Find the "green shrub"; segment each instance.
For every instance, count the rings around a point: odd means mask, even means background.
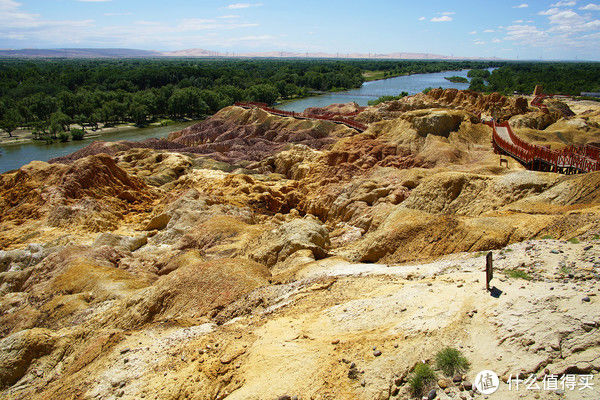
[[[418,397],[422,396],[427,388],[434,382],[436,381],[436,375],[432,368],[428,364],[420,363],[415,366],[415,367],[411,376],[408,381],[409,388],[412,395]]]
[[[509,277],[517,279],[531,280],[533,279],[531,275],[530,276],[527,272],[517,269],[511,269],[504,272]]]
[[[60,141],[61,142],[68,142],[69,139],[69,135],[65,132],[63,131],[58,134],[58,138]]]
[[[579,238],[574,237],[570,239],[567,241],[573,244],[578,244],[581,242],[577,239]]]
[[[385,95],[387,96],[382,96],[375,100],[369,100],[367,105],[372,106],[377,105],[383,102],[387,102],[401,99],[402,98],[408,96],[408,92],[402,92],[397,96]]]
[[[449,347],[448,347],[436,353],[436,367],[440,370],[444,372],[447,376],[453,376],[454,374],[466,371],[469,367],[469,362],[462,354],[459,350]]]
[[[84,136],[85,133],[83,129],[71,129],[71,134],[72,140],[83,140]]]
[[[546,235],[540,238],[544,240],[550,240],[554,238],[550,235]]]

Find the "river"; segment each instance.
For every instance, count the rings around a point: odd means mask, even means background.
[[[288,102],[276,107],[284,110],[301,112],[310,107],[321,107],[336,103],[355,102],[362,106],[366,106],[369,100],[373,100],[385,95],[397,95],[404,91],[411,95],[421,92],[426,88],[433,87],[468,89],[468,83],[453,83],[443,78],[455,76],[467,77],[468,70],[435,73],[410,75],[364,83],[360,88],[341,92],[329,93]],[[66,155],[86,146],[95,140],[111,141],[124,140],[136,141],[154,137],[166,137],[169,133],[183,129],[192,123],[192,122],[175,124],[163,127],[135,128],[105,133],[97,137],[86,139],[82,141],[72,141],[65,143],[58,143],[48,144],[37,142],[14,145],[0,145],[0,173],[18,168],[34,160],[46,161],[52,158]]]
[[[10,144],[0,146],[0,173],[18,168],[34,160],[48,161],[50,159],[70,154],[88,145],[96,140],[109,141],[127,140],[132,141],[138,141],[150,138],[159,138],[168,136],[169,133],[181,130],[190,125],[194,122],[187,122],[185,123],[177,123],[166,126],[125,129],[102,133],[101,135],[79,141],[70,141],[65,143],[57,142],[50,144],[46,144],[43,142],[31,142],[20,144]]]
[[[288,102],[277,106],[277,108],[288,111],[302,112],[309,107],[323,107],[335,103],[345,103],[354,101],[361,106],[366,106],[369,100],[373,100],[386,95],[398,95],[402,92],[407,92],[411,95],[418,93],[429,87],[436,88],[440,87],[445,88],[453,88],[464,90],[468,88],[469,83],[454,83],[444,79],[445,77],[458,76],[466,78],[469,70],[463,70],[459,71],[450,71],[438,73],[418,74],[403,76],[382,80],[366,82],[359,88],[347,91],[330,93]]]

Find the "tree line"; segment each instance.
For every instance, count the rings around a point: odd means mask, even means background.
[[[470,89],[483,92],[499,92],[505,94],[519,93],[528,94],[533,93],[535,86],[541,84],[545,93],[551,94],[578,95],[582,92],[600,92],[600,63],[594,62],[534,62],[524,63],[510,63],[494,70],[491,74],[483,75],[474,75],[471,81]]]
[[[0,129],[10,133],[18,127],[30,127],[38,136],[55,138],[75,123],[84,128],[96,129],[101,124],[108,126],[127,121],[140,125],[161,119],[202,118],[238,101],[254,101],[272,104],[279,100],[306,96],[315,91],[334,91],[360,87],[364,81],[363,72],[370,70],[384,71],[389,76],[405,74],[437,72],[470,68],[487,68],[498,63],[467,61],[407,61],[373,60],[198,60],[191,59],[161,60],[123,59],[119,60],[0,60]]]
[[[358,88],[363,82],[360,68],[346,63],[336,62],[255,60],[249,61],[145,60],[7,60],[0,62],[0,128],[10,133],[18,126],[27,126],[39,132],[55,136],[61,129],[67,129],[71,123],[94,129],[100,124],[111,125],[122,122],[131,122],[141,125],[159,118],[201,118],[237,101],[256,101],[271,104],[278,100],[308,95],[313,90],[325,91]]]

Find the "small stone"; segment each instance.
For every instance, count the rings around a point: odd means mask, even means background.
[[[456,383],[460,383],[462,380],[462,376],[460,375],[455,375],[453,378],[453,382]]]
[[[395,387],[392,391],[392,396],[397,396],[400,390],[399,387]]]
[[[442,389],[444,389],[448,388],[449,384],[448,380],[444,379],[439,379],[438,382],[438,386]]]
[[[379,350],[375,350],[373,353],[373,355],[376,357],[378,357],[383,353]]]
[[[361,386],[364,387],[366,386],[366,382],[364,379],[361,383]]]
[[[399,377],[394,380],[394,384],[398,387],[402,385],[402,378]]]
[[[588,302],[592,301],[590,299],[590,297],[586,296],[582,298],[582,301],[584,302]]]
[[[356,366],[355,362],[352,362],[350,365],[350,369],[352,369],[356,368]]]
[[[122,397],[124,395],[124,391],[123,390],[119,390],[116,394],[116,397]]]
[[[279,400],[291,400],[291,396],[287,395],[283,395],[281,396],[280,396],[276,399]]]
[[[550,253],[555,254],[559,254],[559,251],[557,250],[551,250]]]
[[[125,358],[123,361],[124,363],[128,363],[129,362],[129,358]]]
[[[585,247],[582,249],[585,251],[587,251],[593,248],[593,245],[589,245]]]
[[[464,381],[462,384],[462,386],[465,390],[470,391],[472,388],[472,383],[467,381]]]
[[[428,394],[427,399],[430,400],[434,400],[436,398],[437,394],[436,390],[434,389],[432,389]]]
[[[331,344],[335,345],[340,343],[340,340],[338,339],[336,339],[332,341]]]
[[[130,351],[130,350],[129,348],[125,348],[121,350],[120,353],[120,354],[124,354]]]

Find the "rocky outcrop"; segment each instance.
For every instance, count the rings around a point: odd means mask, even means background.
[[[553,113],[532,112],[530,113],[513,116],[509,121],[511,127],[516,128],[526,128],[539,130],[543,130],[554,123],[558,120],[557,115]]]
[[[444,379],[440,398],[474,397],[469,389],[477,371],[490,367],[501,375],[577,372],[593,373],[598,367],[598,283],[600,223],[600,174],[562,175],[527,171],[512,158],[503,166],[491,147],[491,128],[479,122],[478,113],[494,111],[524,123],[516,133],[528,141],[555,146],[600,141],[595,112],[562,118],[541,132],[544,117],[528,111],[520,99],[451,91],[435,91],[368,108],[358,116],[373,121],[363,133],[329,122],[282,117],[232,106],[201,123],[163,139],[136,143],[94,144],[54,163],[35,162],[0,177],[0,398],[14,399],[111,398],[235,399],[274,398],[396,399],[409,397],[407,379],[416,363],[433,360],[437,351],[448,345],[461,350],[473,367],[457,379]],[[487,252],[494,254],[494,298],[485,291],[482,270]],[[503,382],[497,396],[511,398]]]
[[[302,250],[311,250],[314,259],[321,259],[325,257],[330,244],[329,235],[327,229],[318,221],[314,219],[296,219],[286,223],[266,233],[260,237],[258,247],[252,250],[250,254],[251,258],[269,267],[284,261],[295,253]]]

